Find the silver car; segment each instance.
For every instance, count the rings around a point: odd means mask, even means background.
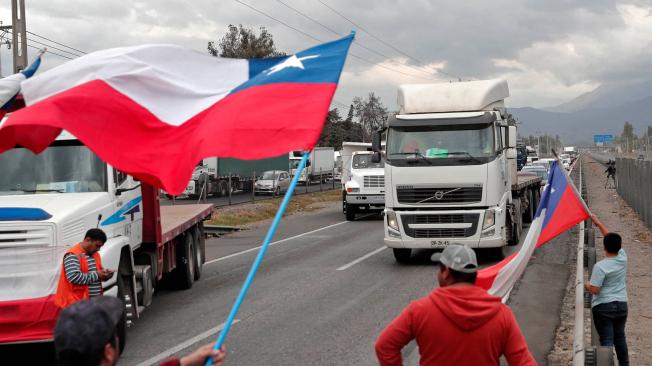
[[[290,177],[288,171],[274,170],[272,171],[266,171],[256,180],[254,188],[254,194],[266,194],[279,195],[282,193],[286,192],[289,187],[290,183]]]

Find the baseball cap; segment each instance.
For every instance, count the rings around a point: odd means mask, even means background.
[[[466,273],[473,273],[477,271],[478,265],[476,255],[474,251],[466,245],[456,244],[448,245],[437,259],[440,263],[449,268],[456,271]]]
[[[117,332],[120,339],[120,353],[124,345],[124,320],[125,314],[123,302],[116,297],[98,296],[90,299],[77,302],[62,311],[54,329],[54,343],[57,355],[64,351],[70,351],[85,355],[95,355],[102,354],[105,346]]]

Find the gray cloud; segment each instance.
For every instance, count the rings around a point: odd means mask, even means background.
[[[531,105],[539,107],[561,103],[605,83],[651,78],[646,71],[652,61],[652,1],[568,0],[516,0],[437,2],[433,1],[383,0],[371,2],[352,2],[341,0],[322,0],[382,39],[423,62],[425,66],[389,48],[358,29],[356,42],[389,57],[383,57],[356,46],[351,49],[353,53],[381,66],[371,64],[349,57],[336,98],[341,103],[348,104],[354,96],[375,91],[390,108],[395,108],[396,86],[401,83],[427,82],[431,79],[446,81],[452,77],[434,72],[435,68],[468,79],[503,77],[508,79],[512,92],[509,104],[515,106]],[[28,30],[83,50],[90,51],[111,47],[158,42],[173,43],[205,51],[207,42],[221,37],[229,23],[268,27],[281,51],[294,52],[310,46],[316,42],[234,1],[197,0],[141,1],[131,2],[117,1],[51,0],[27,3]],[[327,30],[301,17],[275,1],[243,0],[251,5],[320,39],[328,40],[337,37]],[[344,35],[355,27],[315,0],[283,0]],[[4,74],[10,69],[9,51],[4,48],[0,51]],[[2,2],[0,20],[10,24],[8,4]],[[49,55],[43,67],[52,67],[66,60]]]

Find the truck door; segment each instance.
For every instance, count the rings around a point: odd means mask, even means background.
[[[115,233],[130,238],[131,245],[142,242],[142,221],[143,217],[142,196],[139,181],[134,180],[134,178],[114,168],[113,173],[116,194],[115,197],[117,209],[116,214],[114,214],[114,221],[116,226]]]

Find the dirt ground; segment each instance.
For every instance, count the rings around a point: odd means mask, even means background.
[[[590,208],[603,222],[608,229],[618,233],[622,236],[624,248],[628,255],[628,267],[627,282],[629,314],[626,329],[631,365],[652,365],[652,349],[650,341],[652,334],[652,281],[652,232],[646,228],[637,215],[617,193],[614,189],[604,189],[604,166],[588,157],[584,157],[583,171],[588,190],[588,201]],[[573,282],[575,277],[573,273],[569,282],[561,316],[561,324],[557,330],[555,346],[549,357],[549,365],[567,365],[571,363],[574,316],[574,293]],[[602,237],[596,229],[596,243],[597,261],[605,256],[601,250]]]

